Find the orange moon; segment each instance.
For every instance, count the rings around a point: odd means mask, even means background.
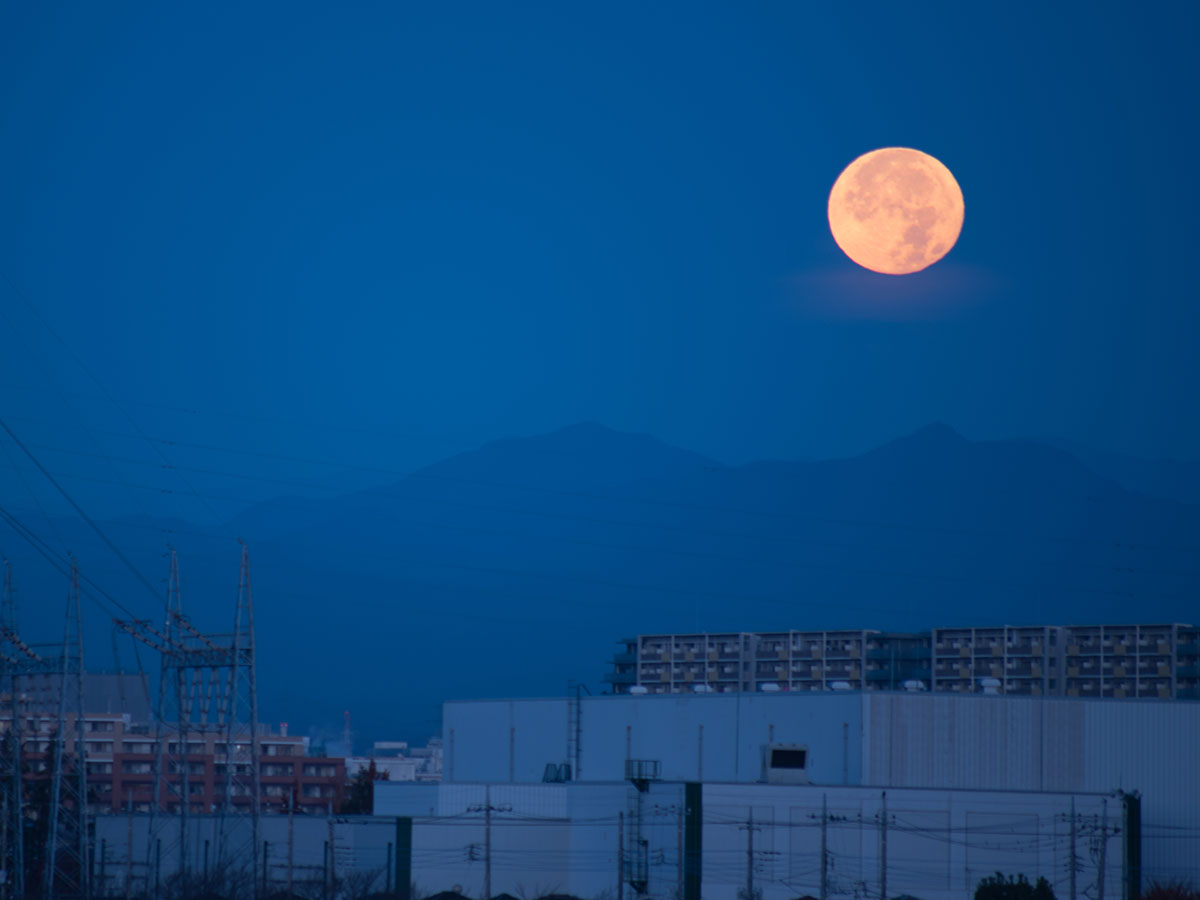
[[[894,275],[910,274],[925,269],[945,256],[957,241],[963,224],[964,204],[961,188],[949,170],[937,159],[913,148],[891,147],[873,150],[855,159],[838,177],[828,199],[828,219],[835,242],[858,265],[876,272]]]

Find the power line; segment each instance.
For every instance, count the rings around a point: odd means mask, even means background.
[[[102,541],[122,562],[151,595],[158,599],[158,592],[128,558],[108,537],[100,527],[41,463],[28,447],[23,443],[4,420],[0,417],[0,425],[13,441],[29,458],[37,468],[99,537]]]

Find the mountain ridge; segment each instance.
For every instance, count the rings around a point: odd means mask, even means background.
[[[381,486],[319,501],[278,498],[212,530],[161,521],[161,544],[154,539],[155,521],[133,518],[104,524],[138,567],[159,582],[166,540],[179,547],[186,608],[201,629],[226,631],[237,584],[235,535],[250,542],[256,589],[263,706],[300,728],[335,727],[348,706],[365,733],[422,738],[443,700],[470,694],[517,695],[556,693],[573,677],[599,688],[612,642],[630,633],[848,627],[919,630],[933,626],[1070,620],[1185,619],[1200,580],[1181,549],[1200,544],[1200,511],[1188,504],[1138,494],[1095,472],[1064,450],[1027,441],[971,441],[943,423],[920,429],[857,456],[812,462],[777,460],[729,466],[652,438],[582,422],[547,434],[491,442]],[[161,614],[143,590],[77,522],[70,534],[86,572],[148,616]],[[364,679],[397,685],[388,701],[356,701],[352,685]],[[33,591],[62,589],[56,572]],[[88,646],[105,645],[104,629],[93,629]]]

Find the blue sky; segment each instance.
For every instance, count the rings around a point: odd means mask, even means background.
[[[584,419],[647,433],[726,461],[854,453],[938,419],[975,438],[1051,435],[1140,456],[1199,459],[1196,245],[1195,3],[1089,3],[252,5],[3,4],[0,22],[0,406],[49,466],[99,514],[149,509],[202,519],[308,482],[336,489],[372,482],[492,438],[545,431]],[[833,244],[825,219],[826,194],[840,170],[861,152],[887,145],[915,146],[945,161],[963,186],[967,218],[958,247],[930,271],[898,279],[858,270]],[[177,505],[155,492],[164,447],[174,463],[248,478],[196,474],[213,506]],[[141,434],[200,447],[145,443]]]

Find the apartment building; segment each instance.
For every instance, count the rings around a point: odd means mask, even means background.
[[[159,758],[159,743],[151,725],[133,722],[127,713],[84,713],[83,739],[91,804],[95,812],[149,812],[154,798],[155,766]],[[294,803],[295,811],[319,814],[336,809],[343,799],[346,769],[342,757],[308,757],[308,738],[272,732],[265,724],[258,732],[260,800],[263,812],[284,812]],[[160,799],[167,810],[179,811],[185,783],[191,812],[210,813],[224,798],[228,764],[227,743],[224,732],[194,732],[182,740],[178,734],[169,734],[162,749],[164,770],[160,783]],[[48,777],[56,717],[34,714],[21,717],[21,733],[26,779],[31,782]],[[233,804],[246,806],[250,803],[251,759],[249,733],[235,738],[233,771],[229,776]],[[68,715],[64,736],[64,753],[75,759],[77,752],[75,718]],[[0,719],[0,736],[12,731],[11,714]]]
[[[1185,624],[1001,626],[981,628],[935,628],[928,632],[896,633],[867,630],[663,634],[624,639],[605,678],[615,693],[654,693],[764,691],[888,690],[1123,698],[1200,699],[1200,628]]]

